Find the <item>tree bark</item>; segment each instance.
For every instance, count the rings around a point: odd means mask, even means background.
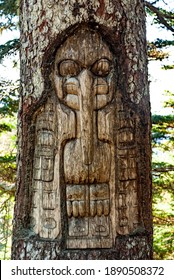
[[[150,142],[150,112],[148,88],[144,1],[140,0],[73,0],[69,1],[37,0],[22,0],[20,18],[21,40],[21,99],[18,122],[18,169],[12,252],[12,259],[152,259],[151,177],[150,172],[151,151]]]

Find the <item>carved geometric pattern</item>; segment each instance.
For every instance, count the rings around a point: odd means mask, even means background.
[[[109,215],[109,186],[106,184],[100,184],[96,185],[67,185],[66,190],[67,212],[68,217],[75,217],[73,218],[82,217],[87,217],[91,216],[94,217],[96,216],[101,217],[102,215],[107,216]]]
[[[109,186],[106,184],[99,184],[95,185],[67,185],[66,190],[66,195],[67,211],[69,227],[69,236],[84,236],[90,234],[89,228],[92,223],[92,235],[109,235],[109,224],[104,225],[101,221],[105,221],[104,217],[108,216],[110,212],[109,199]],[[81,225],[82,229],[79,229]]]
[[[119,180],[118,197],[118,210],[119,224],[120,228],[117,230],[121,234],[127,234],[131,231],[137,226],[139,221],[138,212],[138,205],[137,188],[138,184],[137,177],[137,164],[136,159],[135,138],[134,134],[135,128],[135,119],[129,115],[129,112],[125,113],[125,111],[119,111],[119,118],[118,141],[118,171],[119,177],[118,175]]]

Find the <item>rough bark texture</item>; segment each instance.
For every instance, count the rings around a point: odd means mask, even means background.
[[[12,259],[152,259],[152,254],[151,180],[150,175],[150,114],[147,72],[144,1],[138,0],[75,0],[67,1],[39,0],[22,0],[21,5],[21,100],[18,127],[18,143],[19,147],[16,201],[12,253]]]

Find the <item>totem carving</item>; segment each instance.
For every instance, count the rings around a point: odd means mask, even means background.
[[[117,76],[114,56],[109,47],[98,32],[83,28],[70,37],[59,47],[55,56],[54,65],[51,75],[52,82],[54,89],[54,94],[36,113],[35,146],[33,165],[31,223],[35,233],[41,238],[58,239],[65,236],[67,248],[111,248],[114,244],[117,233],[128,234],[138,223],[137,188],[136,159],[133,133],[135,124],[134,120],[125,113],[117,92]]]

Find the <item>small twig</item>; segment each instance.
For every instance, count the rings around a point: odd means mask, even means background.
[[[168,23],[166,19],[174,19],[174,16],[172,15],[166,14],[162,12],[157,8],[150,3],[146,1],[145,2],[146,7],[148,7],[151,11],[155,13],[157,17],[161,24],[162,24],[169,30],[173,32],[174,32],[174,28]]]
[[[165,172],[174,171],[174,167],[160,167],[158,168],[153,168],[152,171],[155,172]]]

